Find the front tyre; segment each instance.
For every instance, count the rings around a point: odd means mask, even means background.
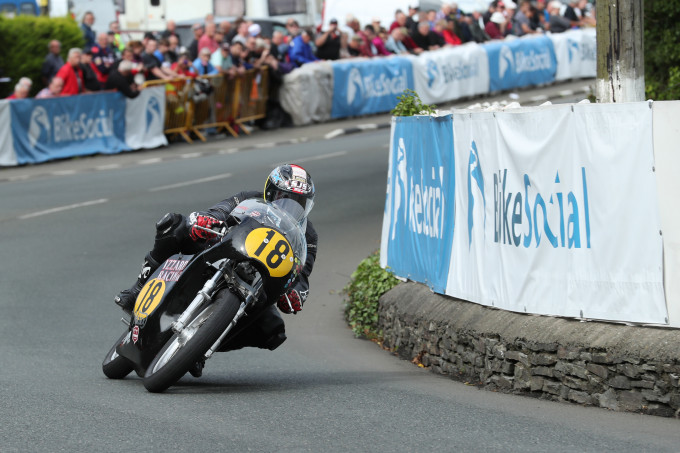
[[[132,371],[134,367],[131,361],[126,358],[121,356],[116,352],[116,348],[125,341],[126,337],[129,337],[130,333],[128,330],[119,339],[109,351],[106,356],[102,364],[103,373],[110,379],[123,379]]]
[[[143,380],[144,387],[151,392],[162,392],[179,380],[191,367],[195,362],[201,360],[206,352],[217,340],[235,316],[241,303],[237,296],[225,289],[219,292],[212,303],[208,305],[186,326],[180,334],[174,334],[159,352],[149,366]]]

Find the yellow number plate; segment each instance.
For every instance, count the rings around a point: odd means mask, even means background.
[[[245,244],[246,250],[248,255],[256,259],[265,265],[273,277],[285,277],[291,270],[294,263],[294,254],[291,246],[285,237],[275,230],[267,228],[259,228],[250,232],[246,239]]]
[[[160,302],[166,289],[166,285],[165,281],[158,279],[149,280],[142,289],[136,301],[134,312],[135,317],[139,320],[144,319],[150,315],[156,308]]]

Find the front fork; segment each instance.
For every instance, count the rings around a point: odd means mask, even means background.
[[[172,331],[177,334],[181,334],[189,320],[193,318],[194,312],[205,302],[211,300],[220,279],[224,277],[227,262],[224,262],[211,279],[207,281],[187,308],[171,326]],[[257,296],[262,288],[263,282],[259,274],[252,286],[234,274],[233,278],[240,292],[247,294],[239,309],[233,319],[218,339],[209,350],[205,353],[205,359],[210,358],[214,352],[218,349],[221,343],[227,335],[237,323],[245,314],[246,309],[253,301],[257,300]]]

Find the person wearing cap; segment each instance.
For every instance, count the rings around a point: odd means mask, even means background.
[[[259,24],[253,23],[248,26],[248,34],[250,37],[254,37],[256,38],[260,36],[261,32],[261,27]]]
[[[491,17],[493,13],[497,11],[501,11],[502,13],[502,8],[504,8],[503,3],[497,0],[493,0],[489,5],[487,9],[482,15],[482,17],[484,24],[483,28],[485,27],[487,23],[489,23]]]
[[[485,31],[491,40],[498,39],[504,39],[506,31],[507,22],[503,13],[499,11],[495,11],[491,16],[490,21],[485,25]]]
[[[194,38],[190,44],[187,49],[192,61],[198,57],[199,48],[198,50],[199,41],[203,34],[204,29],[203,24],[197,23],[192,26],[192,30],[194,35]]]
[[[303,30],[300,35],[297,36],[291,41],[288,53],[291,62],[292,62],[298,67],[299,67],[307,63],[318,61],[318,58],[315,56],[309,43],[312,39],[309,31]]]
[[[301,31],[299,24],[295,19],[288,19],[286,23],[286,29],[288,33],[288,37],[287,43],[291,43],[293,39],[300,35]]]
[[[338,29],[338,20],[334,18],[330,20],[328,30],[317,37],[315,41],[317,48],[316,56],[320,59],[325,60],[338,60],[340,57],[340,52],[342,45],[342,35]]]
[[[218,70],[210,63],[211,55],[210,49],[206,47],[201,49],[199,53],[199,57],[193,62],[193,66],[199,76],[204,75],[210,75],[217,74]]]

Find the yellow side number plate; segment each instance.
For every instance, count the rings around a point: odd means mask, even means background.
[[[272,277],[285,277],[291,270],[294,263],[294,255],[291,246],[285,237],[275,230],[266,228],[259,228],[250,232],[246,239],[245,244],[246,250],[248,255],[256,259],[265,265],[269,271]]]
[[[157,279],[149,280],[142,289],[136,301],[134,312],[136,319],[143,319],[150,315],[156,309],[162,298],[166,288],[166,284],[163,280]]]

